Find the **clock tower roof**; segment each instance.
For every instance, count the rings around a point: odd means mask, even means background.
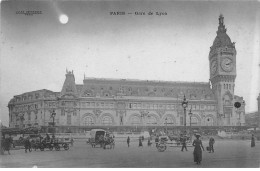
[[[224,47],[228,47],[233,48],[235,47],[235,43],[234,42],[232,43],[230,38],[226,33],[226,29],[224,23],[224,18],[222,14],[219,17],[219,24],[218,29],[216,33],[217,33],[217,35],[215,39],[211,48],[211,51],[217,48]]]

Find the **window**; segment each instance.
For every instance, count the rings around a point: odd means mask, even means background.
[[[195,117],[191,117],[191,125],[194,126],[198,125],[198,119]]]
[[[157,124],[157,121],[155,117],[153,116],[148,116],[147,119],[147,124],[149,125],[153,125]]]
[[[65,110],[63,108],[61,111],[61,116],[65,116]]]
[[[180,125],[181,125],[185,124],[183,122],[183,117],[180,117]]]
[[[104,118],[103,116],[102,123],[104,125],[112,125],[112,118],[109,116],[105,116]]]
[[[131,124],[134,125],[140,125],[141,123],[140,118],[137,116],[133,116],[131,119]]]
[[[28,118],[29,122],[31,119],[31,115],[32,114],[28,113]]]
[[[167,123],[167,125],[174,125],[174,121],[172,117],[167,117],[167,121],[166,119],[165,124]]]
[[[71,125],[71,115],[69,113],[67,116],[67,124],[70,125]]]
[[[93,125],[94,124],[93,119],[92,117],[88,116],[87,116],[83,118],[83,124],[84,126]]]

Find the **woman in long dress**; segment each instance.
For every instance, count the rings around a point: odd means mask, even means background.
[[[194,140],[192,145],[195,147],[194,150],[193,154],[194,156],[194,162],[197,162],[195,163],[200,164],[202,160],[202,148],[204,152],[204,146],[203,148],[202,141],[198,138],[200,138],[200,135],[198,134],[194,135],[196,136],[196,139]]]
[[[251,143],[251,147],[255,147],[255,141],[254,134],[252,134]]]
[[[142,142],[142,137],[140,137],[139,140],[139,147],[143,147]]]

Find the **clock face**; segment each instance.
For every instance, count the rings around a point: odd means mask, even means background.
[[[211,63],[211,74],[214,75],[216,73],[217,69],[217,61],[215,60],[214,59]]]
[[[233,70],[233,63],[232,59],[228,58],[224,58],[221,63],[221,66],[224,71],[229,72]]]

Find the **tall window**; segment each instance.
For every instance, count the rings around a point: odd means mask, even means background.
[[[67,117],[67,125],[71,125],[71,114],[68,114]]]
[[[84,126],[93,125],[94,124],[93,119],[93,118],[89,116],[86,116],[85,118],[84,116],[83,123]]]
[[[102,123],[104,125],[112,125],[113,121],[112,123],[112,118],[109,116],[105,116],[104,118],[103,116]]]
[[[30,122],[31,118],[31,113],[28,113],[28,119]]]

